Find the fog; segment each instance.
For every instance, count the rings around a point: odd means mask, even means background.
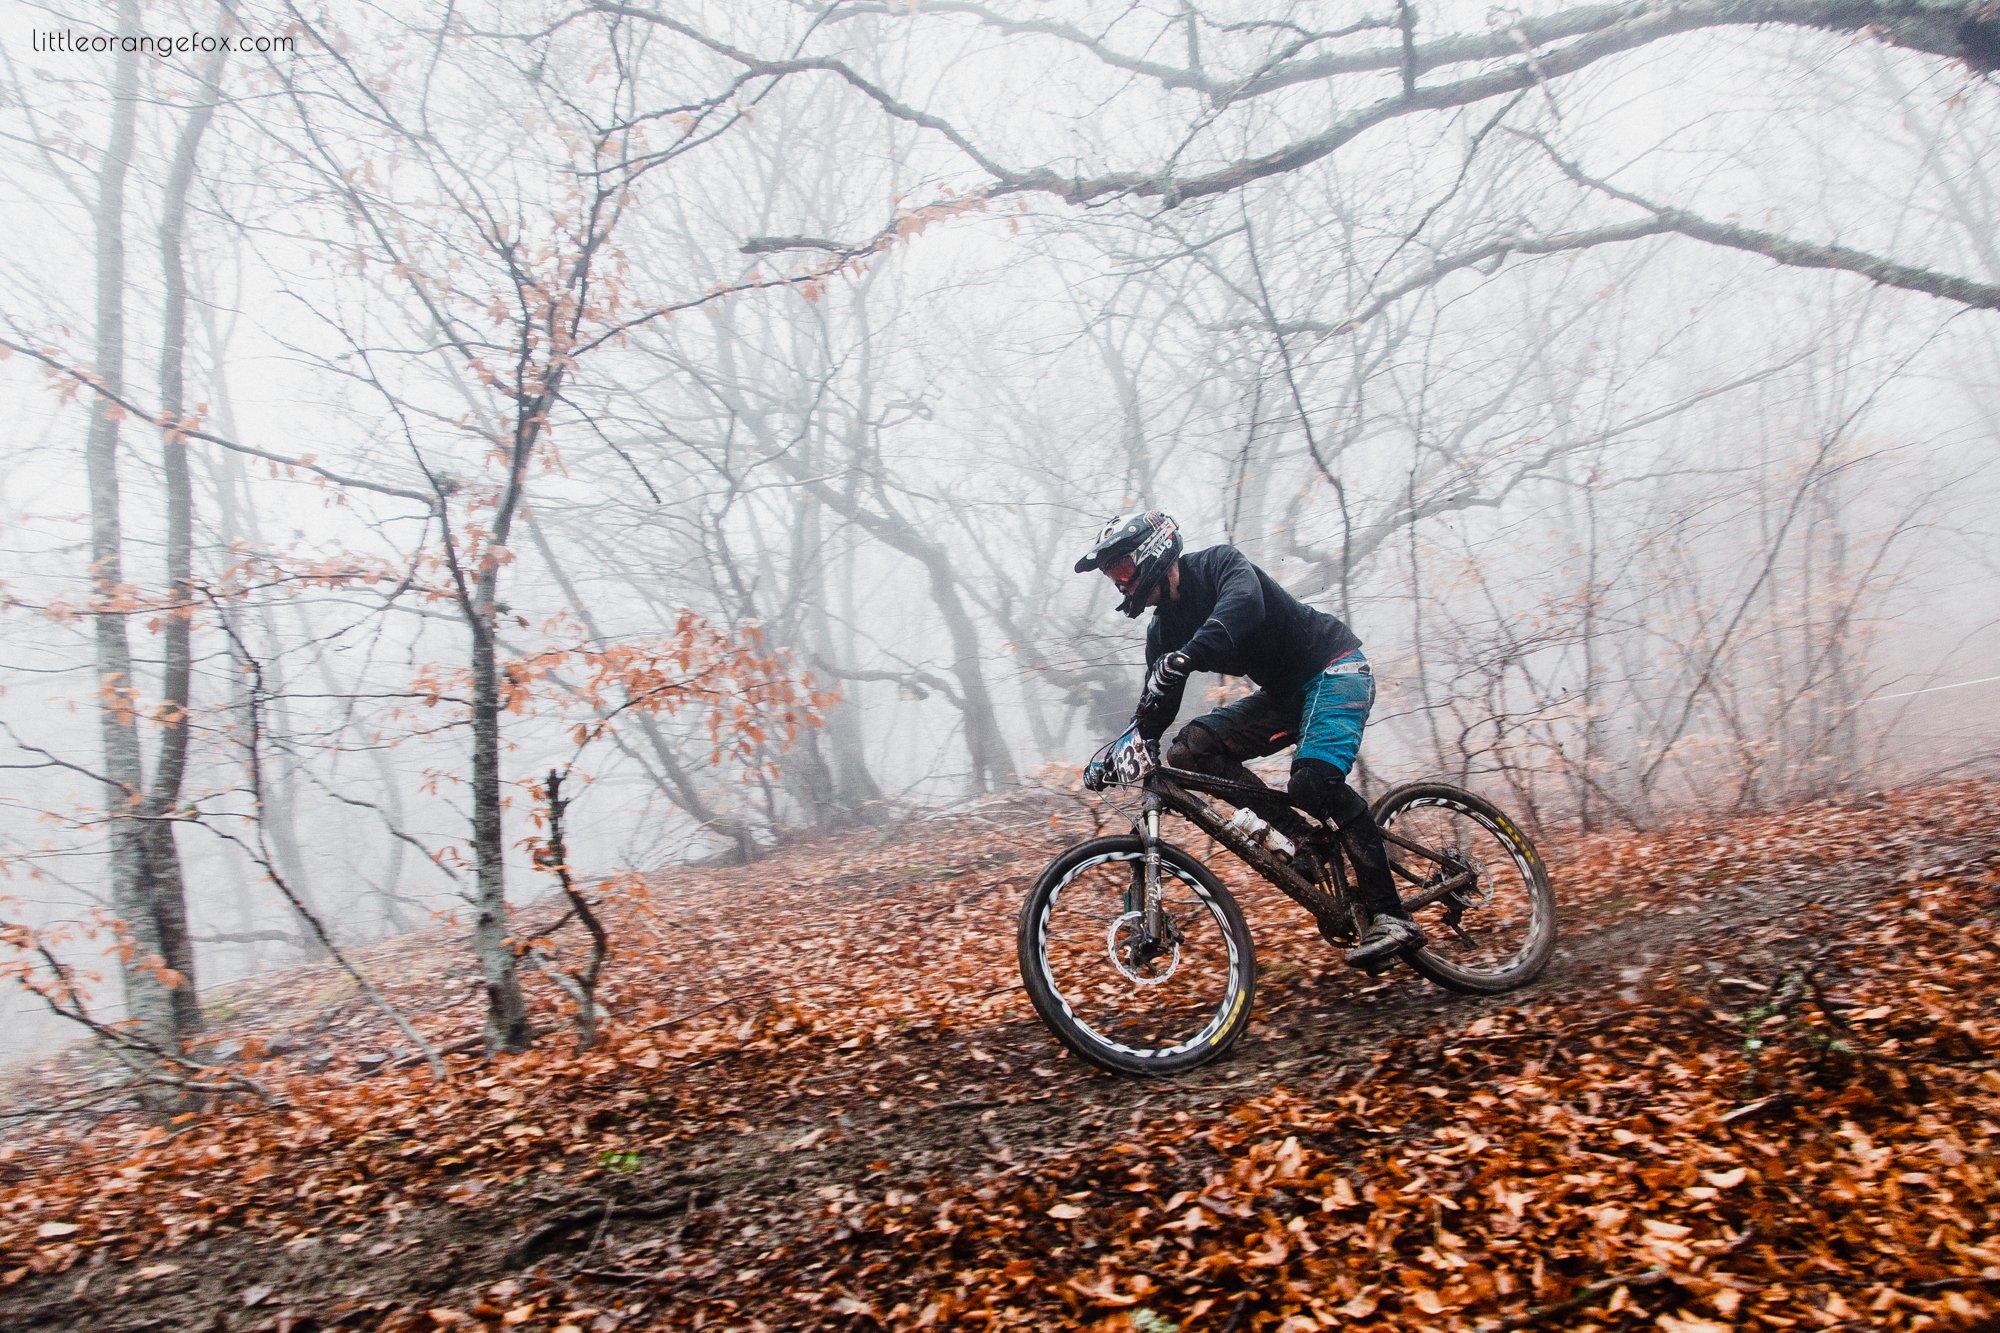
[[[1546,828],[1642,826],[1990,770],[1995,761],[2000,211],[1990,164],[2000,105],[1984,56],[1915,18],[1874,30],[1720,19],[1721,5],[1559,7],[1192,6],[977,4],[558,5],[187,5],[18,5],[0,17],[0,397],[8,423],[0,494],[0,861],[9,972],[47,992],[58,961],[97,972],[90,1013],[185,1031],[189,993],[105,952],[119,934],[207,987],[446,919],[472,932],[466,976],[493,979],[516,906],[555,888],[529,855],[544,776],[572,773],[568,861],[582,880],[728,858],[1025,789],[1061,789],[1130,715],[1144,636],[1072,562],[1112,514],[1165,508],[1197,547],[1228,541],[1360,634],[1383,687],[1359,775],[1370,785],[1434,773],[1490,790]],[[79,1032],[18,986],[5,995],[10,1055]],[[195,36],[170,55],[70,48],[120,35]],[[273,49],[204,52],[202,35]]]

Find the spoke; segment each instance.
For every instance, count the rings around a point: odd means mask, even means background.
[[[1079,867],[1061,887],[1050,908],[1043,947],[1046,976],[1052,990],[1076,1021],[1101,1039],[1130,1050],[1150,1052],[1176,1048],[1212,1032],[1228,1013],[1234,982],[1231,951],[1218,914],[1170,866],[1162,865],[1163,938],[1149,949],[1140,937],[1142,917],[1124,908],[1133,862],[1125,857]]]
[[[1384,839],[1392,845],[1391,865],[1406,882],[1423,886],[1404,900],[1413,913],[1442,907],[1426,924],[1432,925],[1430,952],[1449,965],[1477,972],[1496,972],[1512,966],[1527,952],[1535,936],[1535,900],[1529,871],[1515,847],[1483,818],[1451,803],[1418,801],[1392,811]]]

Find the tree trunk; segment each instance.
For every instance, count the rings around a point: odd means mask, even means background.
[[[764,412],[731,387],[733,371],[729,339],[720,341],[722,375],[710,387],[752,433],[766,460],[796,482],[803,492],[889,546],[923,564],[953,647],[952,673],[961,687],[952,701],[961,713],[970,762],[969,787],[981,793],[1000,789],[1018,771],[1003,738],[983,670],[977,625],[966,607],[948,550],[929,539],[888,501],[875,477],[879,508],[863,503],[852,484],[845,492],[830,485],[821,472],[835,465],[829,458],[820,471],[808,466],[790,440],[778,438]],[[863,471],[868,417],[860,410],[848,414],[846,470]]]
[[[1000,730],[991,694],[984,678],[977,627],[964,604],[945,551],[911,535],[910,551],[928,570],[934,599],[945,621],[953,646],[952,674],[959,680],[961,699],[961,710],[972,767],[971,784],[976,791],[990,792],[1000,790],[1017,769]]]
[[[815,825],[824,828],[877,821],[882,816],[883,794],[867,766],[857,703],[844,697],[829,704],[822,713],[820,728],[807,730],[798,741],[804,784],[816,806]],[[828,608],[830,595],[824,501],[810,491],[797,492],[798,518],[794,531],[794,604],[798,609],[797,640],[807,645],[809,654],[821,661],[845,660],[835,644]],[[857,416],[872,411],[872,387],[864,381],[872,368],[864,343]],[[823,443],[824,429],[814,429],[805,439],[817,451]],[[805,458],[815,471],[824,466],[818,452]]]
[[[978,630],[961,593],[948,550],[926,538],[911,522],[887,506],[878,511],[806,474],[795,459],[776,453],[771,460],[800,483],[800,487],[886,544],[921,563],[928,575],[933,597],[944,620],[953,648],[951,671],[960,686],[955,702],[962,716],[971,766],[970,787],[979,792],[997,791],[1018,771],[1000,730],[994,702],[984,676]]]
[[[821,722],[830,757],[836,798],[853,819],[863,823],[876,823],[887,819],[887,798],[869,766],[859,701],[844,698],[827,707]],[[852,642],[844,646],[836,643],[833,620],[829,613],[832,591],[826,560],[816,566],[813,598],[807,603],[807,636],[821,661],[853,660]],[[855,562],[851,555],[837,570],[851,638],[852,626],[861,623],[854,588]],[[860,483],[858,474],[850,478],[850,487]]]
[[[94,618],[95,661],[99,684],[98,719],[105,752],[113,910],[130,932],[136,951],[120,963],[127,1013],[146,1039],[170,1048],[184,1007],[149,961],[166,958],[152,898],[144,824],[132,817],[143,813],[144,781],[134,673],[125,613],[115,607],[124,597],[118,456],[119,434],[117,410],[101,398],[93,402],[85,446],[91,517],[91,572],[97,606]],[[95,212],[95,373],[107,395],[123,395],[125,255],[123,237],[126,180],[136,134],[137,49],[119,53],[114,64],[110,134],[99,175]],[[118,18],[120,35],[137,34],[139,13],[135,0],[120,0]]]
[[[191,694],[192,551],[192,498],[187,443],[180,424],[185,410],[185,352],[187,336],[187,288],[183,248],[187,204],[201,141],[212,118],[225,51],[217,51],[204,68],[200,95],[178,140],[167,183],[159,232],[164,283],[160,385],[163,432],[162,456],[166,495],[166,572],[171,606],[163,625],[162,735],[142,836],[162,958],[186,980],[172,992],[175,1027],[183,1037],[202,1029],[184,882],[174,819],[186,770]]]
[[[471,628],[473,837],[476,873],[473,945],[483,973],[488,1001],[483,1038],[488,1051],[519,1051],[527,1049],[532,1039],[520,989],[505,892],[503,827],[499,775],[500,707],[494,634],[495,574],[490,568],[479,575]]]
[[[886,818],[886,797],[868,765],[859,703],[845,697],[828,706],[823,715],[823,730],[835,802],[850,822],[877,823]],[[823,599],[809,607],[806,633],[821,660],[835,660],[845,656],[834,643],[833,628]],[[821,596],[826,595],[825,581],[821,583]]]

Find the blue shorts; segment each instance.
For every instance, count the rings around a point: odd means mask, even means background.
[[[1375,695],[1375,682],[1364,655],[1357,648],[1330,663],[1300,689],[1280,698],[1260,690],[1191,721],[1187,727],[1203,727],[1215,736],[1228,756],[1238,763],[1275,753],[1296,743],[1295,759],[1311,759],[1331,765],[1344,776],[1351,772]]]
[[[1371,671],[1359,648],[1334,661],[1305,685],[1296,759],[1310,758],[1329,764],[1344,776],[1351,771],[1377,691]]]

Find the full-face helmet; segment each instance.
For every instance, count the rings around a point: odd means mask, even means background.
[[[1176,521],[1160,510],[1115,517],[1105,525],[1092,548],[1074,564],[1076,572],[1100,569],[1114,582],[1123,598],[1117,609],[1128,617],[1138,617],[1183,551],[1183,543]]]

